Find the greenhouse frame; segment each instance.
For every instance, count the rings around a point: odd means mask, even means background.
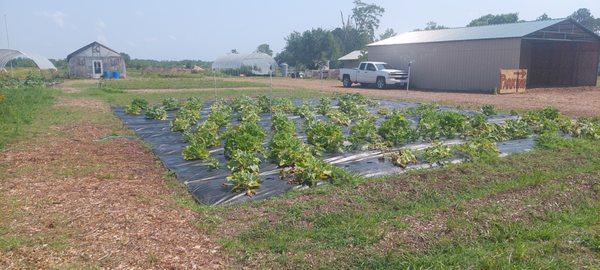
[[[262,53],[238,54],[232,53],[220,57],[215,60],[212,65],[212,69],[216,71],[237,70],[241,69],[243,67],[250,67],[253,75],[268,75],[275,70],[278,66],[277,62],[270,55]]]
[[[32,60],[36,65],[39,69],[46,70],[56,70],[56,67],[45,57],[29,53],[26,53],[18,50],[8,49],[0,49],[0,70],[4,69],[5,67],[11,60],[19,58],[26,58]]]

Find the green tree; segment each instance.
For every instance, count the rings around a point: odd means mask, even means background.
[[[595,18],[591,13],[589,9],[585,8],[581,8],[576,11],[571,15],[569,17],[576,21],[588,29],[594,32],[599,33],[600,33],[600,18]]]
[[[356,27],[363,36],[367,44],[368,43],[373,42],[375,38],[375,32],[379,27],[380,23],[380,19],[383,15],[385,11],[383,7],[373,4],[369,4],[365,3],[360,0],[355,0],[354,2],[355,6],[352,10],[352,17],[356,25]]]
[[[442,29],[446,29],[449,28],[443,25],[437,24],[439,23],[432,21],[428,21],[426,25],[425,30],[433,30]]]
[[[292,66],[304,66],[310,69],[315,69],[327,61],[331,61],[330,65],[333,67],[337,67],[337,59],[342,56],[342,49],[338,39],[333,36],[332,32],[321,28],[317,28],[306,31],[302,33],[296,32],[291,33],[286,39],[286,45],[283,51],[276,56],[276,60],[281,63],[284,62]]]
[[[129,65],[131,61],[131,57],[126,53],[122,52],[120,54],[124,61],[126,65]]]
[[[535,21],[543,21],[549,20],[553,19],[551,18],[545,13],[544,13],[535,19],[537,20]]]
[[[269,45],[267,44],[262,44],[257,47],[256,52],[264,53],[269,55],[272,56],[273,54],[273,50],[271,50]]]
[[[508,13],[506,14],[501,14],[495,15],[491,14],[485,15],[470,22],[467,26],[468,27],[479,26],[492,25],[501,24],[514,23],[519,22],[519,18],[518,13]]]
[[[238,54],[240,53],[236,50],[238,49],[232,49],[230,52],[230,53],[234,54]]]
[[[396,36],[397,34],[393,29],[389,28],[385,30],[383,34],[380,35],[379,40],[382,40],[390,38]]]

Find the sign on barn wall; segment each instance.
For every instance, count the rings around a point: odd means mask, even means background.
[[[518,93],[524,93],[526,88],[527,78],[527,69],[500,69],[500,82],[498,92],[499,94]]]

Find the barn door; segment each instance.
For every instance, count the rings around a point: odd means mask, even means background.
[[[93,78],[99,78],[101,77],[103,72],[102,61],[98,60],[94,60],[93,63],[93,70],[92,75],[93,73]]]

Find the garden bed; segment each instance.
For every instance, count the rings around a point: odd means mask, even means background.
[[[284,114],[295,126],[294,136],[313,153],[316,161],[331,164],[348,172],[367,177],[380,176],[401,173],[411,169],[428,168],[478,158],[479,152],[485,150],[499,156],[528,151],[534,147],[533,127],[527,126],[527,132],[519,135],[511,134],[519,131],[510,131],[512,127],[506,127],[499,132],[492,129],[502,127],[509,121],[512,126],[522,122],[517,114],[498,114],[492,111],[485,114],[446,106],[436,106],[407,102],[399,102],[383,100],[366,102],[359,100],[355,105],[350,97],[340,109],[338,100],[325,101],[313,100],[308,101],[294,100],[291,110]],[[142,139],[149,144],[165,166],[176,174],[178,179],[187,186],[192,195],[200,202],[208,204],[223,204],[263,199],[282,194],[290,190],[315,185],[315,180],[303,182],[292,181],[286,176],[302,165],[281,166],[269,156],[272,151],[265,153],[258,149],[255,154],[258,166],[249,166],[241,171],[231,162],[232,154],[225,154],[226,138],[220,138],[213,147],[207,147],[207,156],[197,160],[186,160],[182,154],[191,143],[184,133],[172,131],[173,122],[178,116],[177,110],[167,112],[164,120],[153,120],[141,115],[128,114],[126,109],[114,107],[114,113]],[[242,122],[255,121],[267,136],[259,137],[265,150],[272,148],[270,144],[276,132],[272,122],[273,114],[260,112],[254,120],[244,119],[244,106],[256,106],[245,100],[246,105],[235,105],[238,101],[221,103],[239,109],[233,109],[228,124],[219,128],[219,134],[232,134],[231,129],[242,126]],[[321,145],[315,134],[307,134],[306,130],[321,125],[328,128],[340,127],[344,143],[330,148],[327,135],[321,138]],[[399,134],[402,141],[388,135],[381,125],[390,125],[389,120],[400,114],[406,130],[413,134],[405,139]],[[375,124],[371,130],[379,132],[382,136],[372,133],[364,138],[372,142],[358,148],[356,130],[350,130],[359,125],[363,116],[368,118]],[[255,187],[235,188],[236,182],[226,179],[238,171],[249,172],[247,176],[260,178]],[[210,117],[212,102],[206,102],[197,107],[201,114],[187,130],[195,130]],[[447,131],[427,122],[427,116],[448,121],[453,120],[460,124],[440,123]],[[475,147],[472,154],[468,149],[458,152],[452,147],[465,144]],[[473,125],[478,117],[486,123],[477,128],[469,127],[467,132],[466,125]],[[316,164],[317,168],[323,167],[317,174],[332,174],[324,165]],[[485,138],[486,144],[473,142],[472,137]],[[392,125],[391,133],[401,129]],[[360,111],[355,117],[351,116],[353,110]],[[493,150],[480,149],[482,145]],[[324,182],[333,178],[323,177]],[[317,113],[326,111],[327,116]],[[416,156],[412,152],[425,154]],[[386,143],[383,148],[377,144]],[[453,125],[460,127],[454,131]],[[368,139],[376,136],[380,139]],[[503,132],[507,135],[496,135]]]

